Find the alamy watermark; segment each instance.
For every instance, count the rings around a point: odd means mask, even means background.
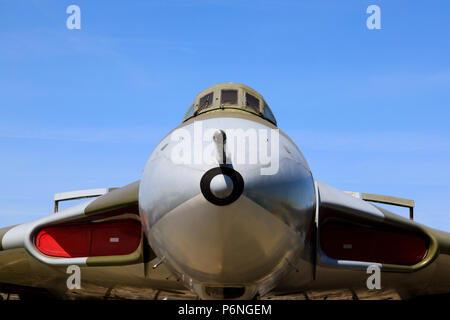
[[[177,143],[172,149],[171,154],[171,161],[176,164],[206,164],[211,165],[229,161],[233,164],[243,165],[241,164],[260,165],[260,171],[261,175],[273,175],[277,173],[279,169],[279,129],[262,128],[258,129],[252,128],[245,129],[239,128],[231,128],[222,130],[211,128],[204,130],[202,121],[195,121],[193,127],[193,132],[185,128],[176,129],[170,136],[170,140]],[[224,141],[217,141],[216,137],[218,132],[223,132]],[[210,142],[205,147],[204,142]],[[225,159],[221,154],[225,154]]]
[[[66,22],[66,26],[68,30],[78,29],[77,30],[81,29],[81,10],[79,6],[77,5],[69,5],[66,10],[66,13],[71,15],[67,18]]]
[[[71,275],[67,278],[66,284],[68,289],[71,290],[77,289],[81,289],[81,270],[79,266],[75,265],[71,265],[67,267],[66,273]]]
[[[377,5],[371,5],[367,7],[366,12],[366,13],[371,15],[366,19],[366,25],[369,30],[380,30],[381,28],[381,10],[379,6]]]
[[[375,264],[373,264],[368,266],[367,270],[367,274],[371,274],[368,278],[366,282],[366,285],[369,290],[380,289],[381,289],[381,275],[380,266]]]

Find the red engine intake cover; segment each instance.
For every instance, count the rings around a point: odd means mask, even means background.
[[[343,223],[332,222],[324,225],[320,231],[320,245],[322,250],[328,257],[340,260],[360,261],[390,264],[405,265],[412,265],[417,263],[423,259],[427,252],[427,244],[425,240],[418,235],[400,230],[399,231],[374,229]]]
[[[142,232],[140,223],[133,220],[122,220],[118,221],[97,223],[88,223],[49,227],[41,230],[36,237],[35,243],[38,250],[43,253],[50,256],[70,258],[79,257],[109,256],[116,255],[125,255],[134,252],[140,244]]]

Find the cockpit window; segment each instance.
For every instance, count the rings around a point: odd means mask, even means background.
[[[276,121],[274,116],[268,105],[264,102],[264,111],[265,117],[269,119],[271,121],[276,124]]]
[[[221,105],[237,105],[238,101],[238,91],[236,90],[222,90],[221,93]]]
[[[204,109],[213,104],[213,99],[214,93],[212,92],[208,94],[207,94],[201,98],[200,97],[198,111],[200,111]]]
[[[246,93],[246,106],[249,108],[251,108],[258,113],[260,112],[260,103],[259,99],[252,95],[248,93]]]
[[[194,112],[195,104],[192,104],[187,111],[184,117],[184,119],[186,119],[192,116]]]

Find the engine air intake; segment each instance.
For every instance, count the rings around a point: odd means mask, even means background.
[[[121,220],[98,223],[85,223],[48,227],[41,230],[36,236],[35,245],[40,252],[48,256],[69,258],[82,257],[92,257],[105,256],[124,255],[132,253],[137,249],[140,243],[142,232],[140,223],[134,220]]]
[[[428,246],[425,240],[419,235],[401,230],[391,230],[375,229],[356,225],[337,222],[331,222],[323,225],[320,235],[320,245],[323,252],[329,257],[338,260],[359,261],[379,263],[399,265],[413,265],[421,261],[426,255]]]

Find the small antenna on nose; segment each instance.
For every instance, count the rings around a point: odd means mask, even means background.
[[[165,256],[164,256],[158,260],[152,267],[154,269],[155,269],[165,261]]]
[[[225,132],[221,130],[216,130],[213,136],[213,139],[216,145],[216,148],[217,160],[219,164],[226,164],[226,154],[225,150],[226,140],[226,136]]]

